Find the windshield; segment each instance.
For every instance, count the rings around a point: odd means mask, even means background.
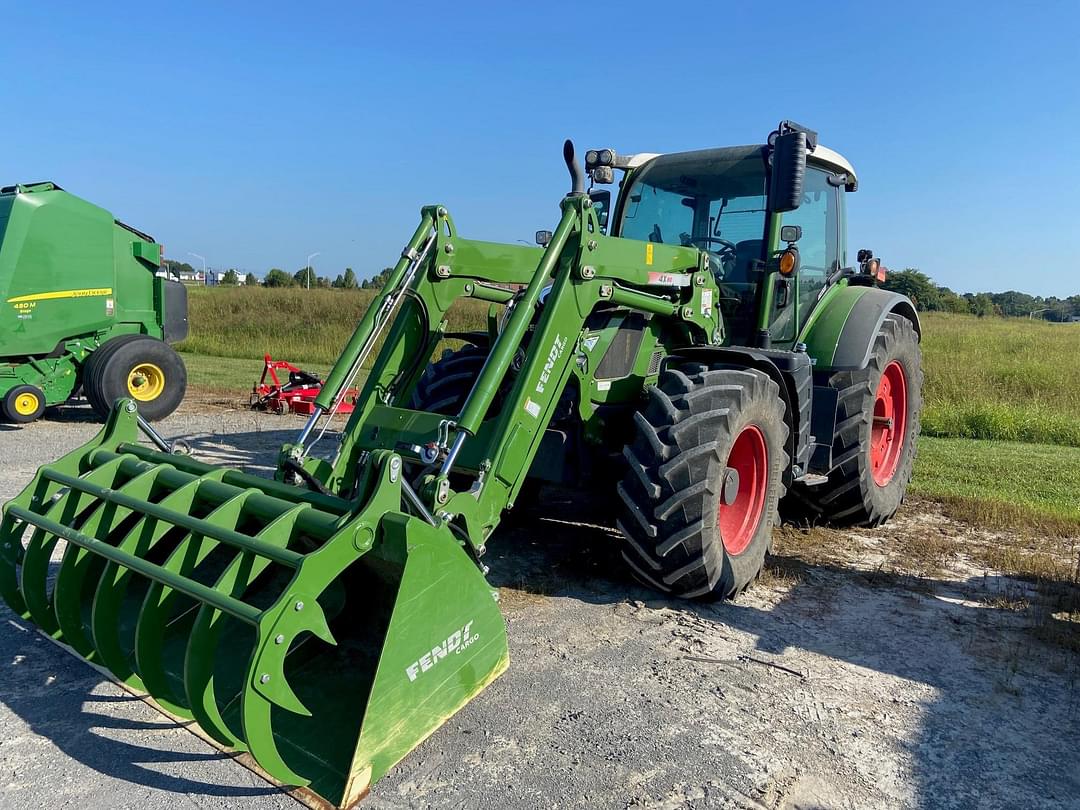
[[[626,238],[696,247],[710,252],[718,279],[728,283],[753,283],[754,260],[763,258],[765,219],[765,165],[759,150],[737,149],[687,153],[657,158],[640,171],[626,199],[619,235]]]

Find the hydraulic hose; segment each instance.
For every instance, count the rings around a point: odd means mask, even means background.
[[[393,303],[408,269],[421,258],[418,250],[429,238],[433,224],[431,213],[425,210],[422,220],[387,280],[382,293],[373,300],[327,378],[315,402],[316,407],[324,411],[333,407],[341,390],[348,382],[354,371],[354,365],[359,361],[379,323],[378,318],[384,318],[388,313],[384,311],[388,303]]]

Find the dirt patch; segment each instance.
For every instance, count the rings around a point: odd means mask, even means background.
[[[1023,615],[1033,635],[1074,651],[1080,650],[1080,536],[1044,534],[1037,527],[1008,531],[973,524],[957,518],[950,505],[924,499],[913,499],[887,525],[871,530],[838,530],[821,527],[783,526],[776,531],[775,549],[780,558],[772,560],[771,569],[798,578],[798,572],[807,565],[831,564],[862,573],[868,585],[884,585],[931,593],[939,582],[951,583],[953,588],[961,587],[973,602]]]
[[[1066,562],[1070,547],[1020,533],[977,530],[934,503],[913,500],[886,528],[855,531],[784,528],[776,532],[776,553],[757,585],[733,603],[688,603],[664,599],[635,583],[624,571],[615,530],[597,522],[593,503],[544,492],[543,508],[521,511],[488,545],[489,580],[499,589],[510,641],[511,669],[375,785],[365,807],[667,807],[671,808],[1074,807],[1080,792],[1080,654],[1071,643],[1076,610],[1063,607],[1075,590]],[[0,768],[5,775],[3,804],[12,806],[167,807],[179,797],[211,806],[293,807],[291,799],[251,783],[247,772],[172,724],[157,722],[96,674],[44,641],[3,608],[0,619]],[[281,443],[293,437],[302,420],[203,405],[187,406],[163,425],[166,435],[189,435],[198,457],[267,473]],[[68,418],[0,434],[0,451],[11,461],[0,473],[0,498],[16,494],[38,465],[83,442],[97,429],[92,423]]]

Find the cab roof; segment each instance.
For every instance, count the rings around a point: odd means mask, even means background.
[[[751,145],[715,148],[673,153],[642,153],[620,157],[619,166],[628,169],[633,169],[659,158],[665,162],[696,163],[703,160],[734,161],[747,158],[760,153],[764,145]],[[825,167],[837,173],[844,174],[849,178],[845,185],[846,190],[854,192],[857,188],[857,176],[851,163],[840,154],[822,145],[818,144],[814,150],[808,153],[808,163]]]

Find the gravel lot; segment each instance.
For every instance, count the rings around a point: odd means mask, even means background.
[[[885,531],[850,534],[851,564],[804,566],[780,555],[776,572],[734,603],[703,605],[662,600],[624,575],[611,527],[592,525],[589,504],[552,497],[489,545],[490,581],[501,587],[512,658],[511,669],[375,786],[364,807],[660,807],[665,808],[1080,807],[1080,655],[1036,640],[1028,613],[994,606],[1028,586],[957,562],[939,576],[908,581],[874,576],[893,555],[891,540],[906,532],[932,532],[959,540],[972,532],[927,508],[909,508]],[[297,807],[295,801],[46,640],[0,604],[0,807],[22,808]],[[161,425],[164,435],[189,437],[199,458],[265,470],[300,420],[190,404]],[[68,408],[22,430],[0,425],[0,499],[18,493],[38,466],[81,444],[97,430],[84,409]]]

